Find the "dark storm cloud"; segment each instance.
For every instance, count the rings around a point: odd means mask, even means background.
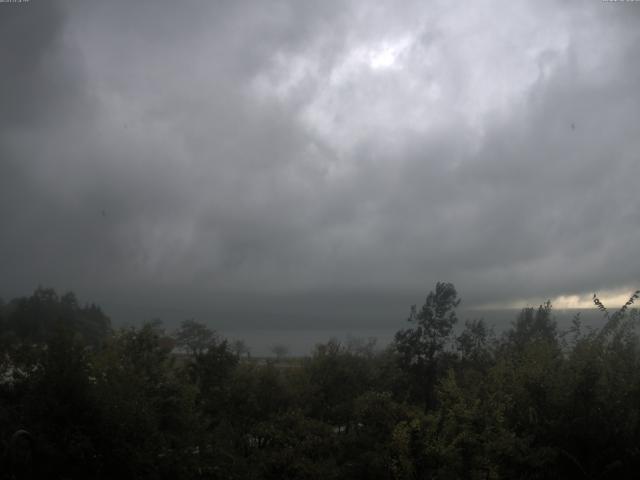
[[[541,2],[533,6],[481,2],[472,6],[415,2],[398,11],[392,3],[343,2],[35,2],[0,5],[0,53],[3,71],[0,95],[0,211],[2,218],[0,293],[5,297],[27,292],[39,283],[73,289],[126,317],[160,315],[238,318],[248,324],[277,325],[286,317],[314,323],[324,316],[349,320],[358,304],[363,318],[419,298],[437,279],[454,281],[469,305],[628,287],[640,281],[634,248],[640,238],[636,184],[640,66],[634,59],[640,8],[635,5]]]
[[[1,161],[0,188],[2,199],[0,206],[3,227],[0,254],[2,264],[4,288],[13,288],[12,283],[20,277],[38,271],[47,261],[45,251],[47,247],[43,240],[48,224],[52,219],[52,202],[64,201],[58,194],[50,195],[54,189],[51,180],[42,177],[43,157],[51,155],[45,138],[54,136],[62,123],[69,122],[78,106],[76,100],[83,88],[82,70],[76,61],[77,56],[73,46],[65,45],[61,34],[65,16],[58,5],[48,2],[36,5],[21,6],[6,4],[0,11],[0,56],[2,63],[0,98],[0,155]]]

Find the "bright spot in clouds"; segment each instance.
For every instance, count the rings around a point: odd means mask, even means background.
[[[368,50],[368,61],[369,65],[372,69],[377,70],[392,68],[401,68],[397,61],[398,58],[407,47],[410,42],[407,38],[393,44],[384,43],[379,47]]]

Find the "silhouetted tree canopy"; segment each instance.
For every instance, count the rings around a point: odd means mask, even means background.
[[[23,297],[14,299],[4,306],[0,304],[1,334],[3,338],[11,338],[24,343],[35,343],[48,341],[57,327],[62,326],[69,329],[85,343],[95,346],[99,344],[107,337],[111,329],[110,320],[96,304],[79,305],[75,294],[69,292],[59,296],[53,289],[39,287],[30,297]]]
[[[569,331],[559,331],[550,303],[522,310],[508,330],[496,336],[483,319],[468,320],[456,330],[458,295],[452,283],[437,283],[421,308],[411,307],[408,328],[399,332],[388,347],[376,351],[375,342],[349,339],[344,343],[334,339],[316,346],[311,356],[279,362],[242,356],[238,344],[232,346],[206,325],[190,319],[169,335],[159,320],[113,330],[98,306],[80,306],[74,294],[57,295],[53,290],[40,288],[30,297],[14,299],[0,306],[1,344],[0,367],[0,479],[109,479],[389,479],[636,478],[640,462],[640,341],[637,311],[628,307],[604,318],[601,328],[582,330],[578,317]]]

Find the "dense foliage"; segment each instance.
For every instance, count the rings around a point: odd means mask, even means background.
[[[0,452],[4,451],[0,478],[243,479],[388,479],[635,478],[640,468],[640,345],[636,311],[629,308],[636,296],[612,316],[596,298],[604,317],[600,329],[583,329],[578,317],[569,331],[559,332],[550,303],[523,310],[508,330],[497,337],[481,319],[456,327],[458,296],[453,284],[438,283],[421,308],[411,308],[408,325],[384,351],[376,351],[373,343],[332,341],[319,345],[308,359],[251,360],[243,343],[230,345],[201,323],[187,319],[176,332],[166,332],[158,321],[136,328],[112,329],[106,316],[95,306],[80,306],[73,294],[58,296],[53,290],[39,289],[31,296],[0,305]]]

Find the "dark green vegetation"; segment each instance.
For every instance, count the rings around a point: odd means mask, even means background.
[[[385,351],[377,352],[370,343],[330,341],[317,347],[312,356],[280,367],[274,362],[260,363],[247,358],[244,345],[230,345],[198,322],[185,321],[177,332],[167,333],[158,322],[113,331],[98,306],[80,307],[74,296],[40,288],[31,296],[0,305],[0,424],[3,478],[278,479],[390,479],[635,478],[640,468],[640,340],[636,328],[638,315],[630,307],[637,295],[612,316],[597,302],[603,312],[602,328],[583,331],[577,318],[571,331],[558,332],[550,304],[522,311],[509,330],[496,337],[483,321],[472,321],[455,330],[458,295],[452,284],[438,283],[421,308],[411,308],[408,326]]]

